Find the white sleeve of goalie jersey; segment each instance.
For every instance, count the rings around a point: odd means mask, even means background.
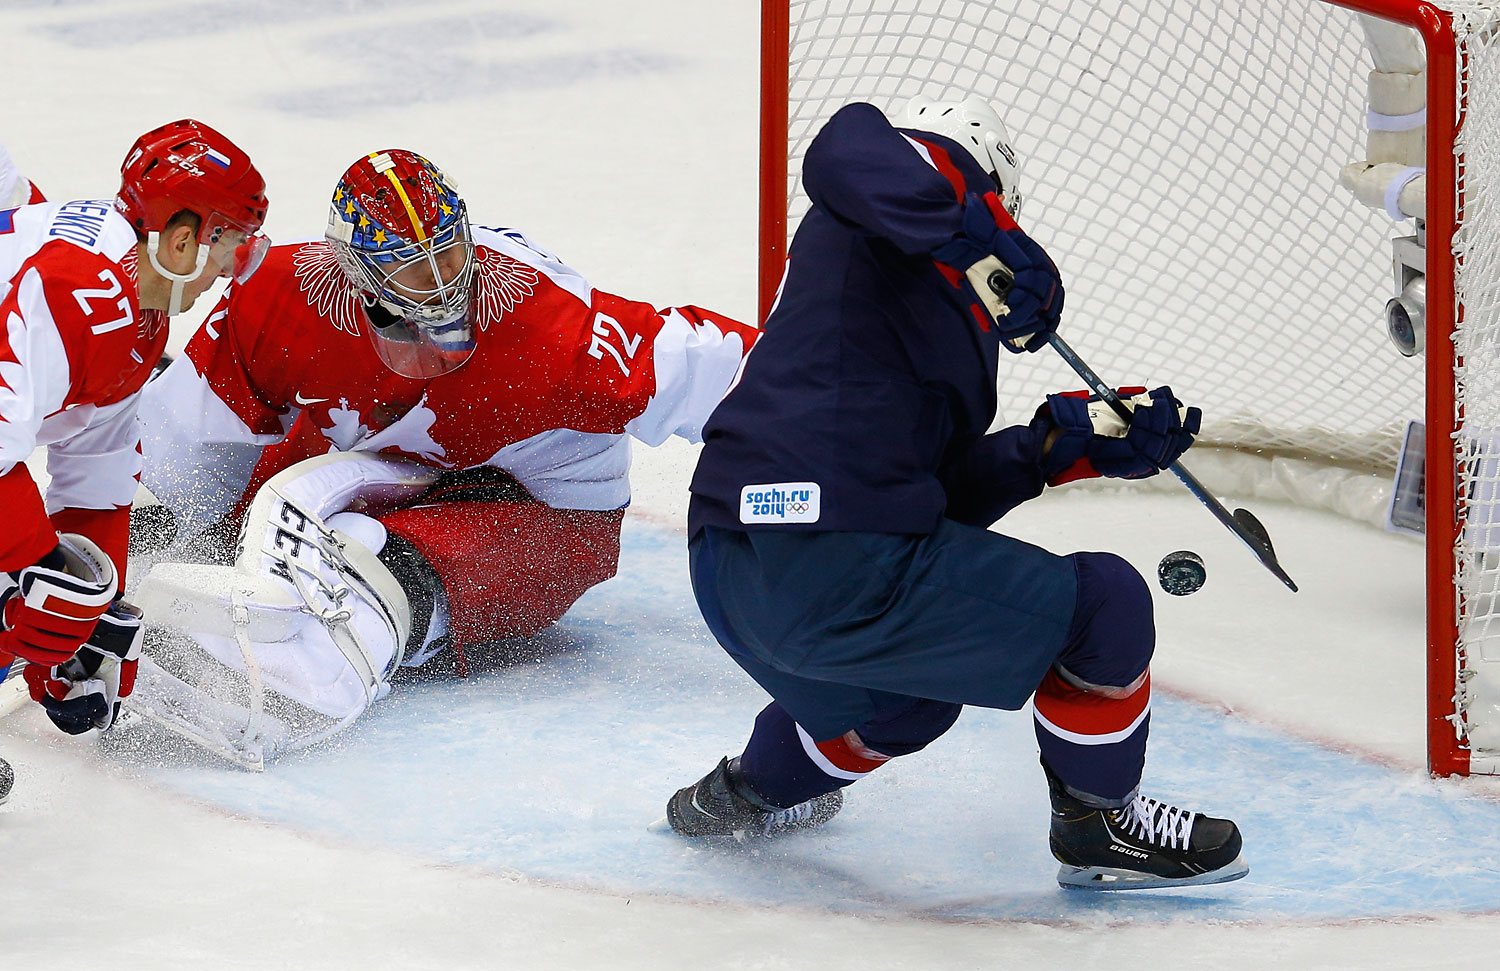
[[[629,472],[631,463],[631,445],[628,435],[589,433],[563,428],[548,431],[504,447],[486,463],[507,471],[534,497],[556,509],[610,510],[622,508],[630,502]]]
[[[282,439],[285,434],[256,435],[216,394],[185,354],[147,384],[141,393],[140,416],[144,457],[142,482],[176,517],[179,541],[186,541],[221,519],[240,501],[264,447]]]
[[[693,443],[701,442],[703,428],[712,412],[738,379],[747,356],[744,339],[737,331],[722,329],[710,317],[695,326],[676,308],[664,312],[664,324],[654,337],[653,352],[655,389],[644,412],[629,422],[625,430],[649,446],[658,446],[675,434]]]

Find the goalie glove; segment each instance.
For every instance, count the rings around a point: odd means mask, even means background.
[[[32,699],[43,705],[53,723],[64,732],[75,735],[92,729],[107,730],[118,716],[122,701],[130,696],[134,688],[144,629],[141,610],[122,600],[117,600],[97,622],[93,632],[72,658],[55,666],[29,665],[23,670]]]
[[[931,253],[951,283],[979,301],[970,307],[982,325],[995,327],[1006,349],[1015,353],[1037,350],[1046,345],[1046,338],[1058,328],[1065,295],[1057,268],[1042,248],[1021,230],[993,191],[981,197],[970,193],[965,202],[962,233]]]
[[[57,547],[39,562],[12,575],[0,575],[7,588],[0,592],[0,651],[44,667],[69,660],[93,631],[98,620],[114,598],[117,582],[114,564],[94,542],[76,533],[59,534]]]
[[[1107,403],[1085,391],[1049,395],[1032,423],[1047,431],[1050,445],[1044,452],[1043,471],[1048,485],[1056,486],[1074,480],[1101,476],[1132,479],[1149,477],[1173,464],[1192,444],[1201,424],[1201,409],[1185,408],[1165,385],[1148,393],[1144,387],[1119,388],[1120,399],[1133,412],[1128,424]]]

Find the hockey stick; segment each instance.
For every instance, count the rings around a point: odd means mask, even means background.
[[[25,706],[30,700],[29,691],[21,672],[26,662],[16,659],[10,667],[7,676],[0,684],[0,719]]]
[[[1179,461],[1171,464],[1169,468],[1187,488],[1219,521],[1242,541],[1269,571],[1294,592],[1299,589],[1279,564],[1266,529],[1254,515],[1244,508],[1235,509],[1232,514]],[[1120,399],[1117,393],[1098,376],[1056,332],[1048,335],[1047,340],[1058,353],[1119,416],[1129,424],[1131,412]]]

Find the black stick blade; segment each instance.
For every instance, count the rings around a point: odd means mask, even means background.
[[[1281,567],[1278,561],[1268,532],[1262,523],[1247,509],[1238,508],[1233,511],[1233,518],[1242,528],[1245,534],[1254,539],[1258,548],[1254,550],[1263,564],[1294,593],[1299,588]]]

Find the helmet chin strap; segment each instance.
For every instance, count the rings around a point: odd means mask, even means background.
[[[186,283],[196,279],[205,268],[209,254],[210,247],[200,242],[197,251],[195,268],[187,274],[179,274],[169,270],[159,261],[158,254],[161,233],[154,231],[148,233],[147,247],[148,259],[153,269],[163,277],[172,281],[169,304],[166,312],[168,316],[178,315],[182,310],[182,299]]]

